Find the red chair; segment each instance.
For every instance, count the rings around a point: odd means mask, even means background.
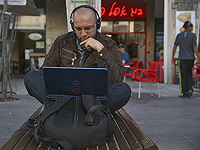
[[[196,72],[193,74],[193,78],[195,78],[195,83],[197,87],[198,85],[198,83],[197,78],[200,77],[200,64],[196,64],[196,67],[193,68],[193,72]]]
[[[131,63],[130,61],[130,67],[135,67],[136,63],[136,61],[132,61]]]
[[[159,85],[159,81],[158,77],[157,70],[160,64],[160,62],[158,62],[152,61],[150,64],[150,68],[148,69],[138,69],[134,70],[134,71],[132,75],[132,81],[138,81],[139,83],[139,90],[138,99],[140,100],[141,83],[142,82],[148,82],[150,83],[151,93],[151,97],[153,97],[152,89],[151,84],[151,82],[156,82],[158,87],[159,100],[161,98],[160,95]]]
[[[134,67],[129,67],[125,66],[127,64],[124,64],[125,69],[126,68],[124,71],[124,83],[126,80],[126,76],[132,76],[132,72],[135,70],[140,68],[141,70],[142,68],[142,61],[138,61],[133,63],[135,64]],[[130,70],[131,71],[127,72],[128,68]]]

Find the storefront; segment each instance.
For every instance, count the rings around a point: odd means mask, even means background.
[[[12,58],[11,60],[13,64],[13,73],[16,74],[22,74],[26,73],[34,67],[32,66],[31,65],[31,58],[33,58],[34,62],[38,64],[38,58],[40,57],[44,57],[46,52],[46,39],[45,22],[46,22],[44,13],[44,9],[38,9],[39,13],[40,11],[40,16],[20,16],[18,20],[17,31],[15,44],[13,50]]]
[[[101,32],[106,34],[115,40],[117,44],[121,43],[125,45],[125,51],[129,52],[130,60],[133,61],[143,61],[143,64],[146,64],[146,11],[146,2],[134,2],[129,1],[125,2],[119,1],[102,1],[101,12],[101,16],[102,20],[101,25]]]

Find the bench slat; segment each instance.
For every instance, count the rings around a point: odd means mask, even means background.
[[[97,147],[99,148],[97,149],[102,150],[107,150],[106,145],[102,145]]]
[[[128,150],[129,149],[130,149],[129,145],[127,145],[127,143],[123,136],[123,135],[120,130],[119,126],[118,126],[112,116],[112,121],[114,122],[115,132],[114,137],[115,135],[115,137],[114,141],[116,138],[116,141],[120,149],[123,147],[123,148]]]
[[[119,115],[117,116],[121,116],[121,119],[125,121],[138,140],[143,146],[144,149],[147,150],[156,150],[158,149],[156,145],[154,143],[144,132],[127,113],[124,109],[121,109],[119,110],[115,113]]]
[[[7,142],[9,144],[4,144],[4,146],[0,149],[3,150],[12,150],[13,148],[14,147],[18,144],[20,143],[21,139],[26,133],[29,129],[28,130],[29,126],[28,128],[27,123],[26,121],[20,128],[21,129],[17,130]],[[29,118],[35,119],[39,116],[40,110],[41,112],[42,107],[41,107]]]
[[[115,114],[114,117],[116,122],[120,128],[121,131],[124,137],[127,141],[127,142],[132,149],[138,149],[142,148],[142,146],[136,138],[134,134],[131,133],[133,132],[131,132],[129,127],[127,125],[119,116]]]
[[[109,148],[109,150],[118,150],[117,146],[114,140],[114,138],[108,143],[107,144]]]
[[[103,145],[95,147],[88,149],[91,150],[107,150],[106,145]]]
[[[26,149],[27,145],[31,140],[33,136],[31,132],[29,131],[32,129],[27,130],[27,131],[23,137],[21,137],[21,141],[14,147],[14,149],[19,150]]]
[[[39,147],[39,143],[35,141],[34,136],[33,138],[33,135],[31,139],[29,144],[28,142],[27,149],[27,150],[31,149],[29,150],[35,150],[39,148],[37,147]],[[40,147],[39,150],[42,150],[42,147],[41,149]],[[45,149],[44,147],[43,150],[46,150]]]
[[[16,146],[20,141],[22,136],[23,137],[25,135],[28,130],[29,129],[21,130],[21,128],[25,128],[26,126],[26,124],[23,124],[19,130],[15,131],[15,132],[12,136],[8,141],[7,143],[12,143],[12,145],[8,144],[5,144],[2,148],[1,150],[11,150],[14,146],[15,148],[15,144]]]
[[[27,149],[27,150],[32,149],[30,150],[34,149],[32,150],[38,150],[36,149],[41,150],[46,150],[46,148],[41,145],[37,142],[36,141],[33,137],[33,140]]]

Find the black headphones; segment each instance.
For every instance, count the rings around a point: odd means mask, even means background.
[[[100,27],[101,25],[101,19],[98,13],[92,6],[88,5],[82,5],[77,7],[72,11],[72,12],[70,16],[70,21],[71,27],[73,30],[74,31],[75,31],[74,26],[73,20],[72,17],[75,11],[80,8],[88,8],[93,10],[97,16],[98,18],[96,22],[97,31]]]

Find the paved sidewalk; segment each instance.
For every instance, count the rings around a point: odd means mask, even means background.
[[[141,98],[140,100],[137,99],[138,89],[137,82],[133,82],[133,94],[129,102],[124,108],[138,125],[156,144],[160,150],[200,150],[200,89],[195,88],[193,96],[191,98],[183,99],[178,97],[180,93],[179,90],[179,85],[170,84],[166,84],[160,83],[160,87],[161,99],[158,98],[157,84],[152,84],[154,94],[154,98],[150,96],[150,88],[149,83],[142,83]],[[38,101],[28,95],[23,84],[23,76],[12,78],[12,90],[18,94],[13,96],[20,99],[19,101],[7,102],[0,102],[0,147],[4,146],[3,145],[12,135],[36,110],[40,105]],[[126,82],[130,85],[130,80],[128,77]]]
[[[15,93],[17,94],[12,96],[21,100],[10,102],[0,102],[0,147],[2,147],[5,142],[10,138],[15,131],[19,129],[22,124],[27,121],[28,118],[40,107],[40,103],[34,98],[30,97],[27,92],[24,86],[23,81],[23,76],[18,76],[20,77],[15,77],[14,80],[11,76],[12,84],[12,88],[13,92],[17,92]],[[11,95],[8,92],[7,96]]]
[[[160,150],[200,150],[200,89],[195,88],[194,92],[192,97],[184,99],[179,97],[180,94],[179,89],[179,85],[169,84],[160,84],[161,99],[158,98],[157,84],[154,83],[153,86],[154,97],[150,97],[150,84],[148,83],[142,84],[141,97],[140,101],[137,98],[138,90],[137,86],[137,82],[134,82],[135,89],[133,89],[134,93],[128,104],[124,108],[129,114],[132,118],[139,126],[156,144]],[[128,80],[129,85],[131,80]]]

